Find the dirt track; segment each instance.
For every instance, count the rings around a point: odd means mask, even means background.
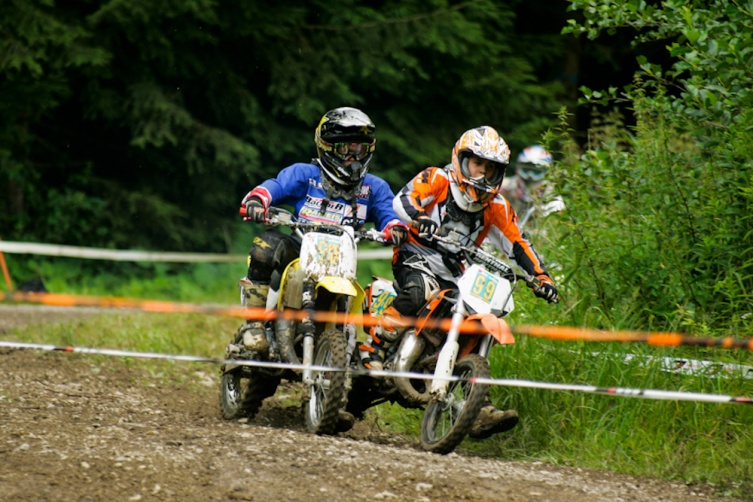
[[[0,500],[49,500],[80,501],[119,500],[259,501],[266,500],[314,501],[405,500],[413,501],[464,500],[492,501],[658,501],[723,500],[685,485],[584,470],[562,468],[536,463],[509,462],[451,454],[442,456],[422,452],[414,441],[384,433],[373,420],[358,423],[351,432],[335,437],[317,437],[303,431],[297,395],[298,389],[292,384],[279,389],[252,421],[227,422],[219,419],[217,399],[218,374],[213,366],[187,366],[190,378],[183,384],[165,383],[157,365],[144,361],[129,363],[119,359],[108,359],[108,364],[99,364],[92,356],[0,348]],[[23,322],[61,319],[58,312],[25,307],[23,311],[0,306],[0,339],[12,340],[11,327]]]

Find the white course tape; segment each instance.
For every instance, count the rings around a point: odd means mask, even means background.
[[[645,365],[647,363],[658,363],[662,371],[698,376],[703,375],[713,377],[732,377],[739,376],[746,379],[753,378],[753,367],[743,365],[702,360],[687,359],[671,357],[643,356],[628,353],[624,357],[624,361],[637,361]]]
[[[0,251],[8,253],[45,255],[52,256],[119,261],[181,262],[246,262],[247,255],[240,255],[201,253],[167,252],[135,251],[117,250],[61,245],[5,241],[0,241]],[[358,260],[375,259],[390,259],[392,255],[392,249],[378,249],[358,252]]]
[[[7,341],[0,341],[0,347],[23,349],[32,349],[63,352],[106,355],[122,357],[130,357],[173,360],[193,362],[202,362],[231,365],[301,370],[308,369],[315,371],[348,371],[354,374],[382,377],[396,377],[429,380],[434,379],[433,375],[418,373],[366,370],[358,370],[320,366],[231,359],[232,360],[186,355],[176,355],[157,353],[81,347],[65,347],[46,344],[37,344]],[[588,385],[566,384],[509,379],[476,378],[471,380],[475,383],[502,386],[605,394],[618,396],[650,399],[720,403],[753,404],[753,398],[675,391],[613,387],[603,388]],[[461,377],[449,376],[441,380],[460,381]]]
[[[688,359],[676,357],[665,357],[628,353],[621,356],[624,363],[632,362],[645,367],[651,364],[656,365],[661,371],[693,376],[724,377],[738,377],[748,379],[753,378],[753,366],[702,360]],[[597,352],[589,352],[590,355],[596,357],[603,357],[604,354]],[[577,351],[570,350],[571,353],[577,353]]]

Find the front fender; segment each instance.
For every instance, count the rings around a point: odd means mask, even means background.
[[[318,281],[316,285],[317,289],[323,288],[334,294],[340,294],[350,296],[358,296],[360,289],[361,297],[363,297],[363,291],[358,284],[353,281],[352,280],[338,277],[327,276]]]
[[[492,314],[474,314],[467,317],[466,321],[479,321],[485,330],[488,331],[499,344],[514,344],[515,342],[512,332],[505,320],[498,317]]]
[[[325,277],[319,281],[316,285],[317,290],[324,289],[333,294],[354,297],[350,304],[350,321],[356,325],[356,337],[360,340],[365,340],[365,333],[362,326],[363,322],[363,304],[365,297],[365,291],[359,284],[354,281],[342,278],[334,277]]]

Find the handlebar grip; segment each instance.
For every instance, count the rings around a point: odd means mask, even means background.
[[[247,210],[245,206],[246,205],[242,206],[241,207],[239,211],[240,216],[246,217],[247,215]]]

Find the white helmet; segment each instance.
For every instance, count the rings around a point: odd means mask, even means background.
[[[553,164],[553,156],[540,145],[534,145],[524,148],[519,155],[516,162],[516,173],[522,179],[528,182],[533,182],[542,180],[546,174],[547,170]]]

